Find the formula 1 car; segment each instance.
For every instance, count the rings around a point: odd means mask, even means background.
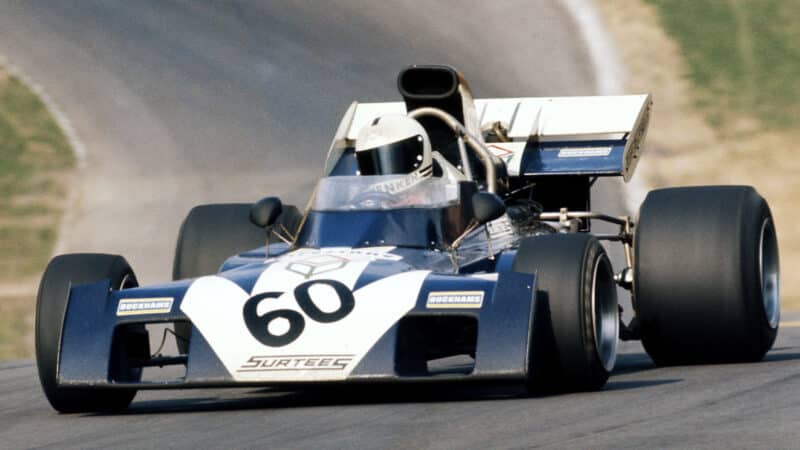
[[[601,390],[615,366],[619,339],[639,339],[657,365],[753,361],[761,359],[776,340],[779,318],[779,276],[776,231],[767,202],[749,186],[686,187],[651,191],[643,202],[637,221],[590,211],[590,193],[597,177],[620,176],[629,181],[640,157],[651,108],[649,95],[591,97],[474,99],[461,74],[447,66],[413,66],[401,72],[397,80],[403,102],[352,104],[343,118],[329,151],[324,175],[303,212],[271,196],[252,204],[214,204],[194,207],[180,227],[171,283],[139,287],[132,268],[121,255],[75,254],[57,256],[49,263],[39,287],[36,315],[36,356],[42,388],[51,405],[61,413],[126,409],[139,389],[239,386],[300,386],[341,383],[509,381],[537,391]],[[151,349],[149,336],[154,324],[166,324],[173,350]],[[617,286],[630,290],[635,319],[623,323],[617,299]],[[623,246],[626,262],[615,272],[602,242]],[[617,233],[591,234],[593,222],[613,223]],[[153,379],[147,373],[156,368],[173,369]]]

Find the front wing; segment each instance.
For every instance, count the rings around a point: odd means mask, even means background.
[[[272,283],[269,290],[259,285],[269,268],[254,283],[247,271],[121,291],[111,291],[108,282],[72,287],[63,328],[57,380],[61,386],[132,387],[139,389],[346,382],[416,382],[477,380],[524,380],[528,375],[533,332],[535,276],[515,272],[475,275],[445,275],[420,270],[391,275],[359,287],[359,282],[312,278],[304,282],[306,293],[283,274],[284,282],[294,286],[287,295]],[[130,350],[133,330],[148,324],[191,322],[191,336],[186,353],[170,358]],[[185,366],[185,374],[175,378],[144,381],[130,375],[138,368],[166,364]],[[458,354],[463,358],[453,367],[438,363]],[[338,297],[338,305],[326,305],[325,295]]]

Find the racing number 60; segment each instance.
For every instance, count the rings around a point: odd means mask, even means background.
[[[283,292],[266,292],[251,297],[245,304],[243,310],[244,321],[252,336],[264,345],[275,347],[285,346],[296,340],[302,333],[305,327],[305,318],[296,311],[288,309],[280,309],[269,312],[259,316],[257,312],[258,303],[267,298],[279,298]],[[355,301],[353,294],[343,283],[335,280],[311,280],[298,285],[294,290],[294,295],[298,305],[309,318],[320,323],[330,323],[338,321],[345,317],[354,309]],[[338,297],[340,304],[337,310],[330,312],[325,312],[317,307],[310,295],[309,290],[313,285],[326,285],[332,288]],[[283,318],[289,322],[289,330],[280,336],[269,332],[269,325],[273,320]]]

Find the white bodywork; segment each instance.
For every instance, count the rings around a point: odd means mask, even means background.
[[[235,381],[331,381],[345,379],[385,332],[415,306],[420,289],[429,271],[409,271],[390,276],[353,290],[359,277],[370,262],[381,258],[394,259],[399,257],[388,253],[394,247],[375,247],[368,249],[331,248],[321,249],[303,249],[279,258],[264,270],[249,293],[233,282],[217,275],[202,277],[194,281],[185,295],[181,308],[199,330]],[[295,311],[305,318],[305,326],[300,336],[288,345],[273,347],[262,344],[249,332],[242,314],[243,306],[251,297],[267,291],[283,292],[279,297],[262,299],[257,306],[259,316],[281,309]],[[293,292],[298,285],[312,280],[334,280],[343,284],[354,294],[355,306],[346,317],[331,323],[321,323],[313,320],[300,308]],[[340,301],[331,289],[321,285],[312,287],[313,303],[323,312],[336,311]],[[268,327],[277,336],[284,333],[282,320],[273,320]]]

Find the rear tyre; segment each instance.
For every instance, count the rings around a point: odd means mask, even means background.
[[[657,365],[699,364],[756,361],[761,359],[772,346],[777,335],[780,312],[779,291],[779,262],[776,232],[768,204],[751,186],[709,186],[663,189],[650,192],[641,206],[639,220],[635,231],[634,296],[637,315],[641,328],[643,346]]]
[[[39,378],[46,397],[55,410],[64,413],[114,411],[124,409],[130,404],[136,393],[136,389],[112,389],[66,388],[57,385],[57,376],[61,339],[67,303],[69,297],[71,286],[96,283],[108,279],[113,289],[137,287],[135,275],[126,260],[122,256],[102,254],[69,254],[54,257],[45,270],[38,290],[35,323],[35,349]]]
[[[522,241],[513,264],[513,271],[536,274],[536,289],[533,336],[531,344],[529,388],[534,392],[599,390],[605,385],[616,359],[619,328],[617,296],[612,267],[604,249],[595,238],[587,234],[552,234],[527,238]]]

